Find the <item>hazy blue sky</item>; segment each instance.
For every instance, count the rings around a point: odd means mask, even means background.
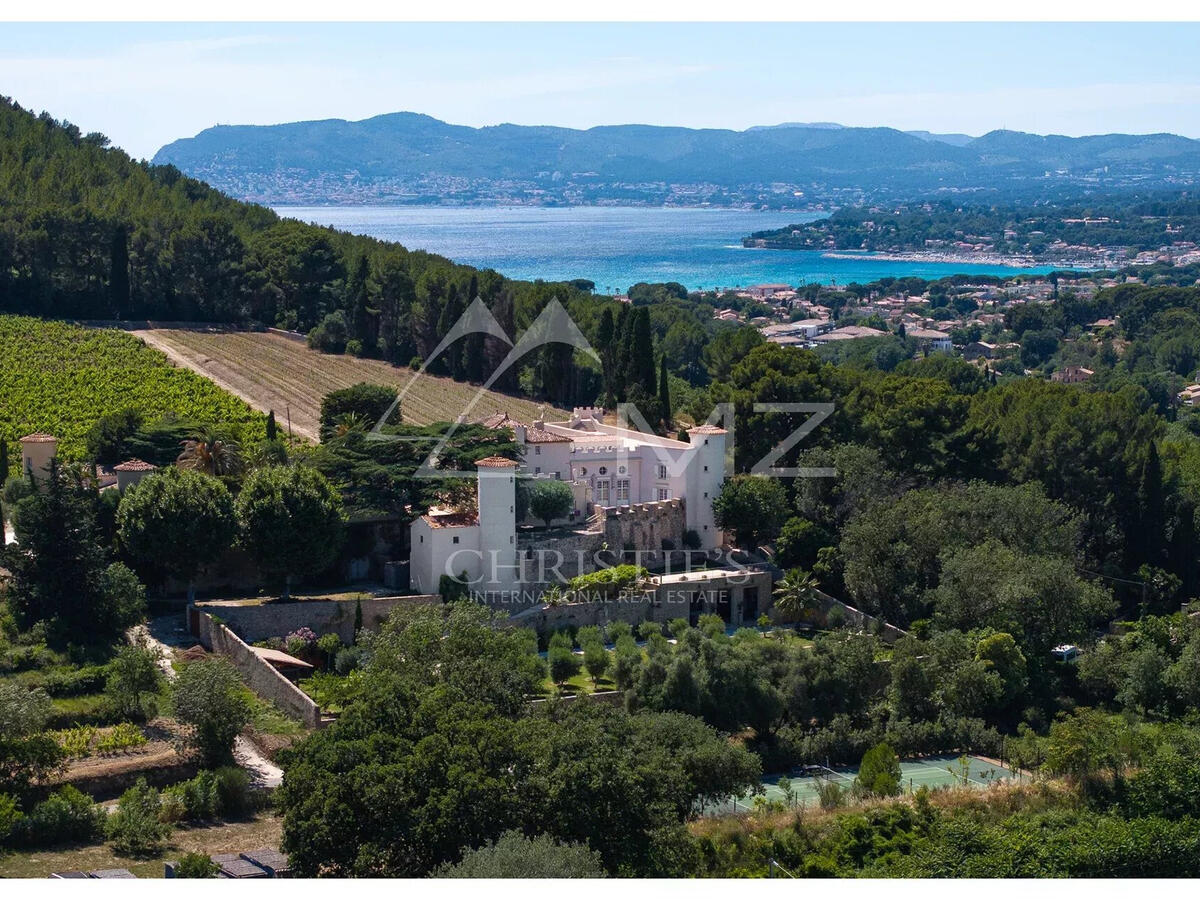
[[[461,124],[552,124],[576,127],[633,122],[737,129],[786,121],[823,121],[978,134],[996,128],[1069,134],[1169,131],[1200,138],[1200,24],[1097,25],[759,24],[733,25],[514,24],[10,25],[0,28],[0,93],[107,135],[136,156],[150,156],[162,144],[218,123],[270,123],[332,117],[355,119],[407,109]]]

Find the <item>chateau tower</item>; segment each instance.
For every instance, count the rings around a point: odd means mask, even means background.
[[[515,500],[516,463],[503,457],[493,456],[476,461],[478,472],[477,491],[479,531],[479,548],[481,555],[481,580],[478,586],[479,591],[500,592],[515,590],[519,584],[517,563]]]
[[[687,467],[686,526],[699,536],[701,549],[709,550],[720,546],[720,533],[715,522],[712,506],[722,487],[725,477],[725,446],[727,430],[716,426],[706,424],[687,430],[694,450]]]
[[[51,460],[55,459],[57,448],[57,438],[49,434],[36,432],[20,438],[22,453],[22,475],[32,475],[36,481],[44,481],[48,476],[51,465]]]

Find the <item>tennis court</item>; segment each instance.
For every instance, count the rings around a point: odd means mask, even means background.
[[[901,761],[901,788],[904,793],[914,792],[924,786],[932,790],[952,786],[984,787],[998,780],[1022,780],[1024,776],[1006,767],[979,757],[936,756]],[[837,783],[850,790],[857,774],[857,767],[806,766],[785,775],[790,781],[791,802],[797,806],[815,806],[819,804],[819,787],[822,782]],[[713,815],[752,811],[756,795],[749,794],[707,809],[704,814]],[[763,778],[763,799],[788,804],[788,794],[779,785],[782,773]]]

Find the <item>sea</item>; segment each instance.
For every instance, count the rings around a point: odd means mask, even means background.
[[[691,290],[729,289],[764,283],[827,284],[867,283],[886,276],[935,278],[956,274],[1010,275],[1049,272],[1050,267],[1023,269],[998,265],[826,257],[818,251],[748,249],[741,246],[741,238],[751,233],[821,218],[823,213],[773,212],[721,209],[632,207],[416,206],[275,207],[280,215],[403,244],[406,248],[430,251],[461,263],[493,269],[513,279],[559,281],[580,278],[594,282],[599,293],[621,293],[637,282],[679,282]]]

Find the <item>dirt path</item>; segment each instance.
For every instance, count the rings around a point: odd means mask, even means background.
[[[158,663],[168,681],[173,681],[177,674],[171,663],[174,655],[173,646],[190,646],[195,640],[186,630],[185,621],[181,614],[153,618],[149,623],[136,626],[127,633],[131,643],[142,643],[158,652]],[[233,752],[234,760],[249,773],[252,784],[257,787],[273,789],[281,784],[283,771],[263,755],[253,743],[242,734],[235,738]]]
[[[275,408],[269,396],[265,403],[262,392],[254,390],[230,373],[220,372],[221,367],[214,359],[188,351],[171,340],[166,332],[151,330],[140,330],[133,333],[148,345],[162,352],[176,365],[195,371],[262,412]],[[292,430],[301,436],[315,442],[319,441],[319,435],[315,426],[301,420],[292,423]]]
[[[402,413],[404,422],[419,425],[456,420],[461,415],[472,421],[503,410],[521,421],[533,422],[542,414],[556,420],[569,415],[528,399],[506,395],[445,377],[417,373],[379,360],[321,353],[281,334],[194,327],[190,328],[134,330],[130,332],[164,354],[175,364],[189,368],[263,412],[274,409],[280,429],[287,428],[289,419],[292,433],[317,440],[321,399],[331,391],[365,381],[395,387],[402,395]]]

